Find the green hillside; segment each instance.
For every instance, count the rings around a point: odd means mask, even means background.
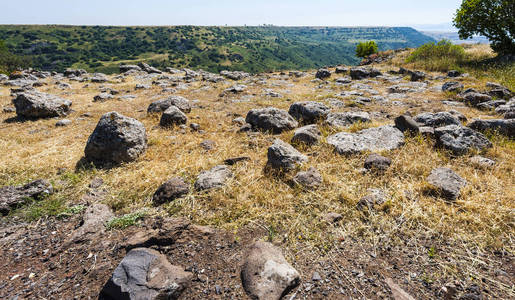
[[[159,67],[186,67],[196,69],[200,68],[215,72],[226,69],[258,72],[287,69],[305,69],[337,64],[355,64],[360,61],[354,56],[355,46],[359,41],[374,40],[379,44],[380,50],[384,50],[408,47],[416,47],[435,40],[411,28],[403,27],[390,28],[384,27],[358,27],[354,28],[336,27],[276,27],[272,26],[250,27],[203,27],[189,26],[153,27],[70,26],[51,25],[44,26],[0,25],[0,40],[5,40],[12,53],[31,57],[33,67],[40,69],[61,71],[68,67],[81,67],[90,71],[115,72],[120,62],[129,63],[145,61]]]

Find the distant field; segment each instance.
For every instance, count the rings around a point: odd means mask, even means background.
[[[0,25],[0,39],[5,40],[10,49],[16,54],[30,56],[34,67],[40,69],[61,71],[68,67],[81,67],[89,71],[114,72],[120,62],[131,63],[145,61],[159,67],[200,68],[215,72],[226,69],[259,72],[292,69],[308,69],[337,64],[355,64],[359,62],[354,53],[356,42],[370,40],[378,42],[380,50],[385,50],[418,46],[435,40],[409,27],[274,27],[270,26],[256,27],[200,27],[190,26],[156,27],[69,26],[53,25],[44,26],[12,25]]]

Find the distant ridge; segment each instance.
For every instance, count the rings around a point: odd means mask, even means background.
[[[136,26],[132,27],[116,26],[21,25],[0,25],[0,39],[5,40],[12,51],[17,54],[31,56],[34,67],[39,69],[61,71],[69,67],[78,67],[93,71],[109,73],[116,71],[119,63],[135,63],[144,61],[159,67],[169,67],[201,69],[216,72],[227,69],[259,72],[290,69],[306,69],[339,64],[356,64],[360,61],[354,55],[355,46],[359,41],[374,40],[379,44],[380,50],[384,50],[418,46],[436,40],[410,27],[286,27],[269,26],[249,27],[179,26]]]

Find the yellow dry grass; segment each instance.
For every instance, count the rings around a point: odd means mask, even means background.
[[[0,185],[19,184],[38,178],[50,178],[59,191],[52,197],[61,197],[68,206],[78,203],[92,177],[102,177],[111,196],[105,201],[120,214],[133,212],[147,207],[152,214],[184,216],[200,224],[212,225],[235,231],[246,226],[258,226],[266,229],[272,238],[284,240],[292,252],[300,242],[323,252],[331,248],[337,240],[350,238],[393,246],[401,239],[435,239],[463,247],[484,250],[502,250],[514,254],[515,188],[515,142],[494,135],[494,148],[482,154],[498,162],[494,169],[480,169],[470,164],[471,155],[455,158],[435,149],[432,141],[419,137],[408,137],[405,147],[382,154],[392,159],[392,166],[385,175],[364,174],[360,172],[366,155],[339,156],[325,143],[301,151],[309,156],[309,162],[299,168],[304,170],[312,166],[317,168],[323,176],[323,186],[318,190],[304,191],[287,183],[295,172],[275,177],[264,172],[267,149],[276,137],[289,142],[294,132],[289,132],[276,136],[264,134],[248,135],[236,132],[239,127],[231,122],[236,115],[245,116],[249,109],[270,106],[286,109],[295,101],[316,100],[325,101],[339,91],[350,89],[331,84],[321,88],[308,77],[287,81],[294,86],[284,85],[272,88],[283,94],[285,98],[270,98],[263,96],[264,85],[249,83],[249,95],[255,95],[250,102],[232,102],[242,96],[218,97],[227,84],[192,83],[190,89],[176,93],[199,103],[188,115],[190,122],[198,123],[205,133],[159,128],[157,116],[148,116],[145,109],[152,101],[165,97],[157,86],[149,90],[134,91],[135,81],[131,76],[126,82],[112,83],[112,87],[138,96],[132,101],[111,100],[104,103],[91,102],[101,84],[72,83],[72,89],[63,92],[50,82],[39,90],[60,95],[73,101],[72,125],[63,128],[54,126],[56,119],[0,124]],[[139,120],[146,126],[149,144],[148,151],[136,161],[110,170],[75,170],[76,163],[81,159],[86,141],[101,115],[110,111],[116,111]],[[222,163],[225,158],[247,156],[251,159],[233,167],[234,176],[224,188],[203,194],[194,192],[160,208],[152,208],[150,198],[159,185],[171,177],[180,176],[193,183],[200,172]],[[422,94],[414,94],[403,100],[407,106],[373,104],[360,108],[338,108],[333,111],[364,110],[371,112],[384,112],[369,127],[392,123],[385,115],[396,116],[407,111],[414,113],[449,109],[440,102],[446,96],[439,92],[429,91]],[[434,167],[451,167],[469,183],[456,203],[448,203],[426,193],[428,186],[425,179]],[[377,211],[365,214],[356,209],[356,204],[369,188],[383,188],[389,193],[388,201]],[[332,228],[321,219],[327,212],[336,212],[345,216],[340,227]],[[490,114],[470,108],[457,108],[470,119]],[[11,100],[7,87],[0,87],[0,106],[8,106]],[[205,139],[216,141],[216,147],[209,152],[198,146]],[[482,87],[482,81],[469,78],[463,80],[466,87]],[[370,82],[372,86],[382,94],[390,84]],[[324,136],[335,133],[334,129],[323,127]],[[282,82],[276,75],[268,80],[269,84]],[[2,121],[15,115],[2,114]],[[88,111],[93,117],[79,117]],[[17,214],[24,215],[23,209]]]

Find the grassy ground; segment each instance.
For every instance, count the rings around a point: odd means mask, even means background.
[[[475,270],[465,267],[471,260],[456,256],[461,253],[491,253],[497,250],[514,256],[515,164],[515,141],[493,135],[491,139],[495,146],[482,155],[498,161],[496,167],[488,170],[478,168],[469,163],[472,154],[452,159],[448,153],[435,149],[432,141],[419,137],[408,137],[405,147],[382,154],[393,159],[392,167],[383,175],[363,174],[359,171],[367,155],[339,156],[325,143],[300,150],[309,156],[309,161],[298,170],[316,166],[324,178],[320,190],[306,191],[290,186],[287,182],[296,172],[274,177],[264,172],[267,149],[276,137],[289,142],[294,132],[274,136],[263,134],[249,136],[235,132],[239,127],[231,122],[236,115],[244,116],[251,108],[271,106],[286,109],[295,101],[318,100],[325,102],[339,92],[348,89],[331,83],[322,89],[312,82],[313,75],[285,82],[276,73],[265,85],[249,83],[248,95],[255,95],[250,102],[232,102],[242,96],[218,97],[227,84],[192,83],[190,89],[176,93],[192,100],[200,100],[188,116],[190,121],[200,124],[205,134],[158,128],[158,117],[146,115],[146,108],[152,101],[166,96],[156,86],[149,90],[134,91],[136,80],[129,77],[126,82],[111,83],[114,88],[138,96],[132,101],[111,100],[104,103],[93,103],[92,99],[98,92],[99,84],[72,83],[72,89],[64,92],[56,89],[52,83],[39,89],[71,99],[75,111],[69,118],[74,121],[69,127],[54,127],[56,119],[11,123],[4,122],[15,114],[3,114],[0,126],[0,186],[23,183],[36,178],[50,178],[58,191],[47,199],[18,210],[12,215],[32,219],[47,215],[56,215],[77,204],[92,178],[102,177],[110,193],[107,203],[120,215],[145,211],[146,216],[159,215],[184,216],[199,224],[211,225],[237,232],[242,228],[257,227],[265,229],[270,240],[282,241],[291,257],[311,252],[323,255],[344,241],[354,241],[370,247],[396,247],[408,243],[416,246],[418,255],[434,258],[442,267],[433,277],[471,276]],[[137,161],[111,170],[76,169],[76,163],[81,159],[86,141],[102,114],[114,110],[141,121],[147,129],[149,148]],[[251,160],[233,166],[234,178],[222,189],[203,194],[194,192],[183,198],[157,208],[151,207],[151,196],[160,184],[173,176],[180,176],[192,183],[200,172],[222,163],[225,158],[247,155]],[[375,104],[360,108],[336,108],[332,111],[364,110],[378,113],[369,127],[393,123],[386,115],[394,117],[402,113],[450,110],[440,102],[447,96],[439,92],[429,90],[402,100],[407,106]],[[431,195],[425,179],[434,167],[451,167],[469,183],[456,203],[448,203]],[[382,188],[388,192],[388,201],[376,211],[362,212],[356,209],[356,204],[369,188]],[[486,80],[497,81],[493,72],[476,79],[472,77],[461,79],[465,86],[482,89]],[[328,212],[338,212],[344,217],[339,227],[328,226],[321,218]],[[481,116],[490,117],[494,114],[470,108],[457,108],[470,119]],[[7,87],[0,87],[0,106],[8,106],[11,100]],[[284,98],[270,98],[262,96],[264,88],[271,88],[283,94]],[[495,283],[499,293],[514,296],[513,286]],[[386,94],[388,82],[369,82],[380,94]],[[209,152],[198,145],[207,139],[215,141],[217,146]],[[441,253],[449,251],[455,256],[456,269]],[[324,138],[337,131],[322,125]],[[79,117],[88,111],[93,117]],[[379,66],[386,72],[392,66]],[[430,85],[439,85],[444,81],[435,81]]]

